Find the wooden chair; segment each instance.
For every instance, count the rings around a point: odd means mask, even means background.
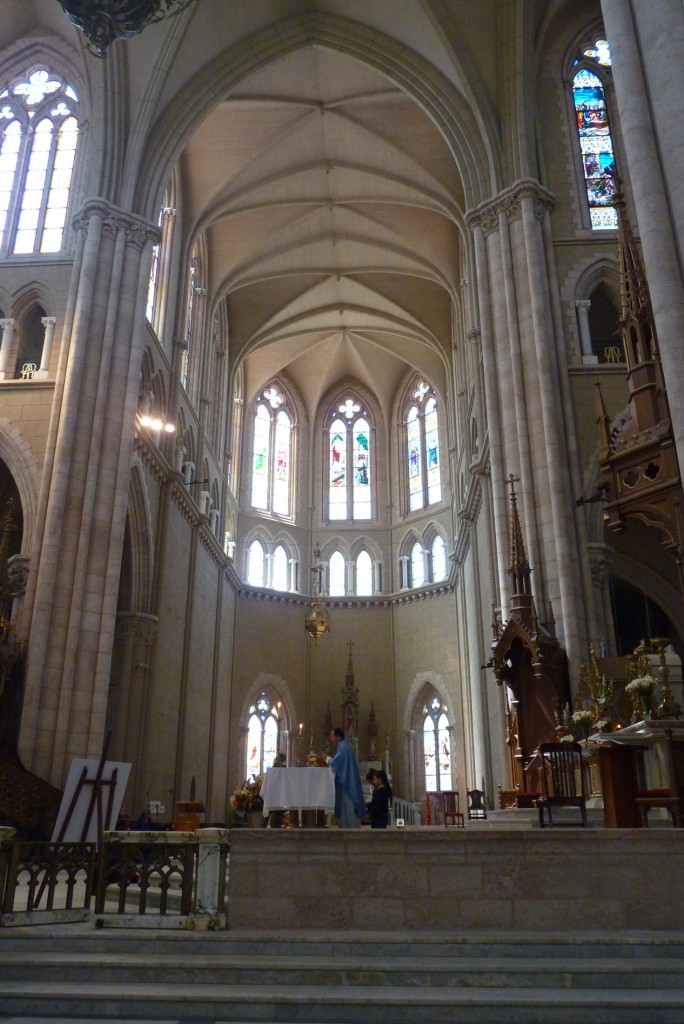
[[[467,792],[468,803],[467,814],[469,820],[483,819],[487,819],[487,811],[485,801],[485,794],[484,790],[474,789]]]
[[[667,729],[665,735],[665,751],[668,776],[668,787],[639,791],[636,800],[641,819],[641,823],[644,828],[648,828],[648,811],[655,806],[667,809],[670,814],[674,827],[684,827],[684,740],[675,740],[671,729]]]
[[[442,800],[444,823],[445,829],[450,823],[461,828],[465,826],[464,816],[459,807],[459,795],[457,791],[442,791]]]
[[[580,810],[583,828],[587,825],[585,788],[582,749],[578,743],[572,742],[540,744],[539,751],[541,759],[542,796],[537,801],[540,825],[545,828],[544,811],[548,812],[548,825],[574,825],[575,821],[553,822],[553,808],[574,807]]]

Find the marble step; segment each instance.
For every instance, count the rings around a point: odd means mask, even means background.
[[[294,986],[390,986],[434,989],[444,987],[501,987],[504,978],[506,987],[543,987],[561,989],[629,988],[684,989],[684,961],[680,958],[582,958],[513,956],[480,958],[471,956],[429,958],[367,956],[363,958],[339,955],[302,957],[265,955],[198,954],[168,955],[161,960],[156,953],[38,953],[34,951],[29,962],[22,952],[4,952],[0,958],[0,991],[3,981],[30,981],[38,977],[42,981],[153,984],[194,983],[198,984]]]
[[[265,1024],[311,1024],[322,1021],[332,1024],[427,1024],[434,1021],[461,1024],[575,1024],[579,1020],[591,1020],[593,1024],[680,1024],[684,1018],[684,1000],[680,992],[655,990],[593,989],[576,990],[487,988],[474,987],[429,989],[358,986],[277,986],[173,984],[88,984],[36,981],[29,985],[17,981],[3,983],[0,992],[3,1016],[44,1017],[49,1010],[51,1020],[101,1020],[104,1011],[108,1020],[180,1021]]]

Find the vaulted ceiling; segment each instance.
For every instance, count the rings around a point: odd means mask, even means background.
[[[427,377],[443,394],[447,383],[446,364],[452,343],[453,302],[458,302],[463,196],[458,170],[444,138],[417,104],[378,72],[351,58],[314,45],[286,56],[243,82],[197,129],[181,157],[184,232],[205,234],[210,275],[208,295],[225,298],[229,315],[231,360],[244,360],[248,399],[274,374],[284,371],[298,387],[311,415],[327,389],[348,376],[360,381],[376,394],[387,418],[396,389],[410,368]]]

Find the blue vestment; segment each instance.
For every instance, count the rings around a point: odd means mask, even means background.
[[[330,761],[330,765],[335,777],[335,814],[340,818],[342,809],[342,793],[346,794],[352,802],[356,816],[360,819],[365,813],[365,803],[362,785],[358,766],[351,742],[346,738],[338,744],[336,752]]]

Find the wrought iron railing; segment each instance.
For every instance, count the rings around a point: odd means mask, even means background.
[[[0,890],[3,915],[47,911],[80,911],[89,909],[94,887],[95,869],[95,843],[63,843],[12,841],[0,845]]]
[[[196,841],[183,840],[180,834],[177,841],[166,833],[141,833],[139,838],[133,833],[127,833],[124,840],[115,836],[103,843],[95,906],[95,914],[101,914],[115,906],[114,912],[120,914],[129,913],[141,915],[148,913],[167,915],[173,913],[188,915],[192,909],[193,883],[196,867],[198,845]]]

